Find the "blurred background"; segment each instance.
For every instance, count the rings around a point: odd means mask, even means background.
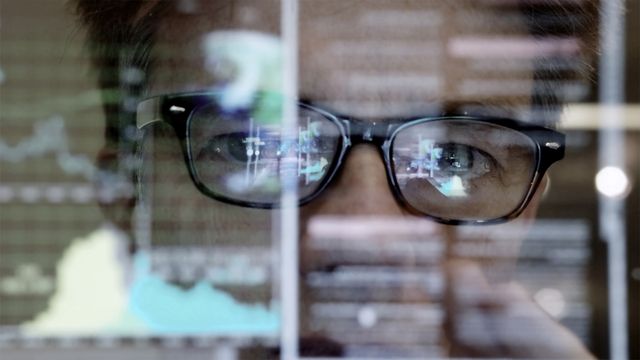
[[[97,170],[94,162],[104,143],[104,121],[95,71],[91,70],[85,46],[85,34],[64,0],[0,0],[0,359],[40,358],[45,351],[49,359],[80,358],[171,358],[178,353],[184,358],[232,358],[233,347],[251,344],[276,345],[278,333],[277,313],[267,300],[253,307],[237,303],[220,293],[212,293],[209,298],[232,312],[244,314],[251,320],[231,319],[242,326],[231,330],[203,328],[202,335],[194,336],[194,327],[149,326],[124,310],[129,296],[117,279],[123,272],[119,261],[92,259],[92,253],[124,251],[101,239],[107,226],[97,202],[114,195],[97,189],[92,180]],[[551,184],[540,209],[539,217],[523,247],[517,277],[543,308],[573,331],[600,358],[610,358],[621,336],[627,339],[627,358],[640,358],[640,66],[640,1],[628,0],[623,33],[618,38],[623,44],[620,54],[622,103],[612,107],[601,104],[608,97],[601,66],[594,83],[578,83],[574,91],[585,94],[584,101],[570,103],[563,116],[561,130],[567,134],[567,153],[564,161],[551,169]],[[272,281],[272,246],[235,251],[211,260],[219,271],[216,280],[221,287],[246,287],[276,297],[269,289]],[[95,299],[94,307],[81,312],[83,298]],[[84,263],[69,261],[74,253],[88,254]],[[611,113],[620,119],[614,126],[601,120]],[[187,259],[198,258],[187,246],[179,256]],[[615,162],[616,154],[624,154],[623,162]],[[84,282],[93,286],[70,286]],[[115,295],[107,289],[121,289]],[[162,262],[162,253],[155,260]]]

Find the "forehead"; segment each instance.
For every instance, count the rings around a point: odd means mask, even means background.
[[[428,113],[467,109],[476,111],[505,113],[528,109],[534,88],[531,51],[534,47],[523,16],[516,6],[494,1],[443,1],[429,0],[411,1],[351,0],[301,0],[299,10],[299,95],[340,113],[361,117],[376,118],[422,115]],[[239,71],[238,63],[261,62],[260,51],[241,52],[250,47],[245,43],[280,36],[280,1],[228,1],[218,7],[204,1],[187,8],[180,2],[163,16],[157,35],[154,75],[151,82],[151,93],[158,94],[207,89],[222,82],[233,82]],[[216,55],[217,63],[211,66],[211,53],[206,51],[206,40],[226,38],[226,47],[236,47],[240,56],[226,58]]]

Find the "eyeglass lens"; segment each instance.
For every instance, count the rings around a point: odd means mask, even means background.
[[[506,127],[484,122],[457,119],[428,121],[405,127],[398,132],[393,141],[391,154],[394,172],[400,193],[408,204],[421,212],[444,219],[473,220],[493,219],[506,215],[517,209],[528,191],[535,171],[536,145],[531,139],[519,132]]]
[[[220,112],[218,107],[211,105],[196,109],[189,120],[189,150],[196,175],[203,184],[212,192],[231,199],[252,203],[279,203],[281,192],[281,173],[285,168],[285,161],[294,161],[298,183],[298,191],[301,198],[307,197],[317,191],[339,151],[341,133],[337,124],[323,115],[305,108],[299,108],[298,132],[293,136],[285,136],[279,122],[274,123],[244,114],[225,114]]]

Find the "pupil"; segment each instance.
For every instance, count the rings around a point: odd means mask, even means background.
[[[456,144],[447,144],[443,146],[443,155],[442,159],[444,160],[446,166],[442,168],[446,168],[453,171],[466,171],[473,167],[473,158],[471,153],[471,149],[467,146]]]

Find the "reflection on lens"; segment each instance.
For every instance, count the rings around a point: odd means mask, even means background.
[[[246,113],[225,113],[213,104],[196,109],[189,119],[189,150],[196,175],[201,183],[211,192],[234,200],[255,203],[274,204],[279,202],[282,186],[281,182],[285,169],[295,169],[298,182],[299,196],[303,198],[311,194],[317,189],[328,172],[330,164],[338,152],[341,134],[337,125],[330,119],[316,112],[301,107],[299,111],[298,130],[297,134],[289,135],[284,134],[279,121],[258,121]]]
[[[429,215],[445,219],[466,220],[487,220],[505,216],[518,208],[526,195],[535,171],[536,157],[536,144],[523,134],[509,128],[479,121],[458,119],[443,119],[422,122],[402,128],[393,139],[392,152],[392,159],[398,185],[405,201],[417,210]]]

